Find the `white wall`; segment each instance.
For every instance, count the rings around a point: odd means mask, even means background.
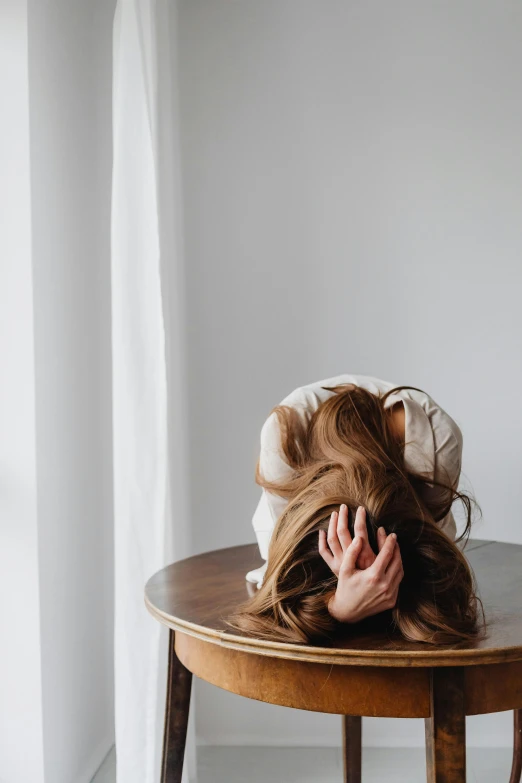
[[[44,737],[46,782],[89,780],[113,742],[113,706],[112,617],[113,588],[110,331],[110,227],[112,28],[113,2],[72,0],[29,0],[29,56],[35,336],[39,538]]]
[[[1,75],[6,77],[0,141],[1,198],[0,339],[3,374],[0,390],[0,585],[2,628],[0,659],[0,780],[6,783],[88,783],[113,742],[112,600],[113,596],[110,331],[111,65],[113,1],[30,0],[22,3],[2,2],[0,29]]]
[[[192,466],[196,546],[199,551],[255,540],[250,521],[259,493],[253,479],[260,427],[272,406],[297,385],[342,372],[366,373],[427,389],[457,420],[465,435],[464,470],[482,506],[484,517],[474,536],[522,542],[521,508],[522,422],[519,393],[522,382],[522,311],[520,307],[522,236],[522,104],[520,96],[522,6],[506,0],[367,2],[292,0],[182,0],[180,18],[180,51],[182,142],[187,247]],[[337,718],[293,712],[244,700],[197,682],[198,732],[202,742],[340,743]],[[421,743],[423,730],[419,722],[366,721],[367,744]],[[469,720],[470,744],[505,744],[511,741],[510,715]]]
[[[0,782],[9,783],[26,780],[42,783],[43,753],[38,586],[34,361],[32,291],[29,143],[29,98],[27,64],[27,4],[18,0],[4,0],[1,9],[0,38],[0,72],[3,120],[0,124],[0,170],[3,176],[0,191],[0,361],[3,369],[0,387],[0,618]]]

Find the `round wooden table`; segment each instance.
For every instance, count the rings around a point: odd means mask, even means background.
[[[171,630],[163,758],[162,783],[180,783],[182,771],[189,708],[192,674],[231,692],[268,703],[343,716],[344,783],[361,783],[361,717],[426,718],[427,783],[464,783],[466,776],[465,716],[514,709],[514,754],[510,783],[520,782],[522,767],[522,545],[470,540],[464,550],[476,575],[487,618],[488,636],[479,642],[456,649],[408,643],[381,632],[363,632],[354,625],[331,647],[277,643],[231,633],[223,620],[255,587],[244,580],[247,571],[260,565],[257,545],[246,545],[208,552],[174,563],[151,577],[146,587],[146,605],[153,616]]]

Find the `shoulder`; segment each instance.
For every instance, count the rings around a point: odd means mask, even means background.
[[[394,384],[372,376],[353,374],[341,374],[336,376],[325,378],[296,388],[282,400],[280,404],[287,405],[301,405],[305,407],[309,405],[314,406],[317,401],[321,402],[331,396],[334,393],[323,387],[332,387],[343,384],[352,384],[364,388],[376,394],[387,390],[393,388]]]
[[[295,388],[281,400],[280,405],[292,407],[304,421],[307,421],[322,403],[334,394],[328,387],[332,387],[343,384],[352,384],[366,389],[374,394],[378,394],[393,388],[394,384],[372,376],[349,374],[341,374],[309,383]],[[264,448],[271,450],[277,450],[280,436],[278,418],[276,413],[272,412],[265,421],[261,433],[261,442]]]

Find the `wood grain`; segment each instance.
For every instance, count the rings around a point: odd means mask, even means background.
[[[465,681],[466,705],[466,714],[471,715],[510,710],[518,708],[522,705],[522,661],[504,664],[490,665],[479,665],[471,667],[466,667],[464,675]]]
[[[520,783],[522,764],[522,606],[518,599],[522,588],[522,546],[470,540],[465,552],[475,572],[488,621],[486,637],[472,644],[455,647],[437,647],[409,643],[382,630],[360,626],[347,627],[331,645],[296,645],[270,642],[229,631],[224,620],[252,590],[243,575],[258,564],[256,545],[223,549],[179,561],[156,574],[146,586],[146,604],[151,614],[170,629],[169,666],[162,772],[162,783],[181,783],[193,673],[207,681],[239,695],[278,705],[343,715],[344,783],[361,783],[361,716],[426,718],[426,750],[428,783],[466,783],[465,715],[514,709],[514,754],[510,783]]]
[[[345,715],[343,718],[343,757],[344,783],[361,783],[362,767],[362,717]]]
[[[465,707],[463,669],[458,667],[446,667],[431,670],[431,717],[426,720],[426,759],[428,783],[466,783]]]
[[[175,634],[172,630],[169,635],[169,657],[167,681],[167,690],[164,733],[161,783],[181,783],[185,750],[191,691],[192,674],[177,657],[175,649]]]
[[[355,626],[346,628],[332,646],[288,644],[257,639],[228,630],[224,619],[248,594],[249,585],[244,578],[246,571],[260,565],[257,545],[247,545],[208,552],[175,563],[154,575],[146,587],[146,603],[149,610],[159,621],[171,628],[225,646],[277,657],[349,665],[413,667],[471,665],[522,661],[522,602],[518,601],[522,590],[522,546],[493,542],[470,541],[465,551],[476,575],[488,622],[486,638],[471,644],[441,648],[407,642],[386,632],[365,632]]]
[[[520,783],[522,776],[522,709],[517,709],[514,713],[514,746],[512,768],[509,783]]]
[[[202,679],[226,690],[248,698],[282,706],[333,714],[378,717],[425,717],[429,715],[429,670],[417,668],[353,667],[263,656],[208,642],[180,632],[176,632],[176,653],[186,668]]]

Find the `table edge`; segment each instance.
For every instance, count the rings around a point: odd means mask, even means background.
[[[522,647],[518,646],[513,647],[486,649],[441,650],[395,651],[344,650],[293,644],[243,637],[222,631],[215,630],[182,620],[157,609],[145,594],[145,605],[150,614],[163,625],[174,631],[198,638],[209,643],[259,655],[318,663],[358,666],[393,667],[409,668],[414,667],[431,667],[491,665],[518,661],[522,660]]]

